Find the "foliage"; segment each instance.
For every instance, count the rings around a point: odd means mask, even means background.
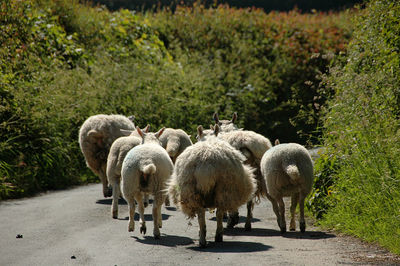
[[[395,252],[400,254],[400,167],[400,160],[398,155],[400,150],[399,120],[400,56],[400,5],[398,1],[385,0],[381,1],[371,1],[362,15],[356,21],[357,26],[344,63],[333,68],[330,75],[325,80],[327,87],[334,91],[335,96],[329,103],[324,120],[325,131],[324,137],[331,158],[345,158],[335,165],[335,170],[331,178],[334,182],[328,185],[333,192],[336,203],[324,217],[323,224],[360,237],[372,242],[377,242]]]
[[[316,97],[319,78],[314,76],[325,72],[334,55],[344,50],[351,31],[346,23],[338,23],[339,19],[347,20],[349,14],[325,14],[319,13],[303,15],[298,12],[266,14],[260,10],[238,10],[223,6],[209,9],[199,6],[189,9],[181,7],[175,14],[163,10],[156,14],[141,14],[126,10],[111,12],[100,6],[94,7],[77,0],[5,0],[0,3],[0,71],[0,199],[31,195],[39,191],[64,188],[68,186],[98,180],[86,167],[77,140],[80,125],[91,115],[102,113],[116,113],[137,116],[136,124],[143,126],[148,123],[155,130],[162,126],[181,128],[193,135],[198,124],[209,125],[213,111],[218,111],[221,116],[229,116],[237,110],[241,125],[274,138],[300,140],[296,131],[301,129],[308,135],[313,134],[319,116],[317,107],[326,100]]]
[[[241,124],[246,128],[254,130],[274,139],[279,138],[284,142],[292,141],[304,143],[308,140],[316,142],[318,134],[316,130],[319,123],[320,107],[327,100],[319,95],[320,76],[325,72],[336,55],[344,51],[352,30],[345,22],[349,14],[322,13],[302,14],[295,10],[288,13],[274,13],[267,14],[258,9],[233,9],[223,5],[208,10],[201,5],[194,5],[194,7],[178,7],[174,13],[165,10],[154,13],[147,13],[146,17],[157,31],[176,62],[181,63],[185,75],[192,72],[199,73],[202,77],[204,86],[213,93],[219,111],[223,113],[238,111]]]

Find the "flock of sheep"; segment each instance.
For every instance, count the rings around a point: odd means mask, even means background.
[[[156,132],[149,132],[149,125],[142,129],[134,125],[133,118],[120,115],[95,115],[88,118],[79,129],[79,144],[88,166],[102,181],[104,197],[112,196],[111,214],[113,218],[118,218],[118,200],[121,194],[128,204],[129,212],[129,220],[128,231],[135,231],[134,213],[137,203],[140,216],[140,232],[146,234],[146,225],[144,217],[144,210],[148,203],[149,194],[153,196],[152,214],[154,223],[153,234],[156,239],[160,237],[160,230],[162,226],[161,205],[170,205],[170,200],[187,216],[191,218],[197,216],[200,229],[200,247],[206,247],[206,231],[205,210],[216,209],[217,228],[215,238],[215,242],[223,242],[223,216],[228,215],[227,227],[233,228],[239,221],[238,208],[247,203],[247,215],[245,230],[251,230],[252,209],[255,203],[266,197],[271,201],[281,232],[286,232],[284,197],[291,196],[291,211],[290,230],[296,230],[295,215],[296,207],[299,203],[300,215],[299,224],[301,232],[305,232],[304,207],[305,197],[311,192],[313,180],[313,162],[306,148],[296,143],[281,144],[277,141],[272,145],[269,139],[253,131],[240,129],[234,124],[238,116],[235,112],[231,120],[220,120],[216,112],[214,116],[215,124],[208,129],[198,126],[195,145],[191,141],[190,136],[180,129],[162,128]]]

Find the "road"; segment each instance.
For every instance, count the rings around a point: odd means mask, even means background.
[[[392,255],[378,248],[365,245],[354,239],[333,234],[308,225],[306,233],[290,232],[281,236],[270,203],[266,200],[255,206],[252,232],[244,232],[244,223],[245,207],[240,208],[241,220],[237,228],[224,230],[224,243],[214,243],[216,223],[213,213],[207,213],[207,233],[208,247],[204,249],[198,248],[198,224],[196,219],[189,222],[180,211],[172,207],[162,208],[163,224],[160,240],[155,240],[152,235],[151,207],[146,208],[147,235],[143,236],[138,233],[138,222],[134,232],[128,232],[128,209],[126,204],[120,205],[119,220],[112,219],[110,213],[111,199],[102,199],[101,184],[94,184],[63,191],[51,192],[30,198],[0,202],[0,265],[327,265],[350,264],[357,265],[400,264]]]

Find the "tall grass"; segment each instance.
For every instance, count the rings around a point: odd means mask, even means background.
[[[400,160],[398,155],[400,151],[399,118],[400,57],[399,50],[400,46],[399,31],[400,5],[398,1],[383,0],[385,1],[371,1],[363,15],[356,20],[357,28],[349,48],[348,56],[342,64],[332,69],[331,75],[326,78],[327,85],[334,90],[335,96],[329,103],[325,118],[325,140],[330,156],[338,159],[333,176],[334,184],[330,183],[331,194],[327,198],[328,203],[334,202],[328,210],[322,223],[340,230],[363,238],[371,242],[377,242],[395,252],[400,254]]]

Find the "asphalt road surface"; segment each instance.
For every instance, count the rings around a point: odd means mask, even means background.
[[[135,223],[135,232],[128,232],[128,207],[121,199],[119,219],[112,219],[110,211],[111,199],[102,198],[101,185],[96,184],[74,188],[66,191],[50,192],[36,197],[19,200],[0,201],[0,265],[329,265],[348,264],[363,265],[400,264],[400,260],[383,250],[375,247],[366,245],[352,238],[339,236],[329,232],[325,232],[308,224],[306,233],[291,232],[281,235],[270,203],[267,199],[255,206],[251,233],[244,230],[245,206],[240,209],[240,223],[233,229],[225,229],[223,243],[214,243],[216,224],[214,213],[206,213],[208,247],[203,249],[198,247],[198,226],[197,219],[188,221],[181,212],[172,207],[162,207],[163,226],[160,240],[155,240],[152,235],[153,227],[151,215],[151,207],[146,207],[147,234],[143,236],[138,232],[139,224]]]

